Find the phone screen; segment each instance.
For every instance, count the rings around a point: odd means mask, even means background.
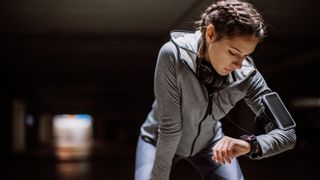
[[[279,127],[281,129],[285,130],[290,129],[295,127],[296,125],[290,114],[281,100],[277,93],[273,92],[274,93],[267,94],[263,96],[263,101],[265,105],[267,116],[275,121],[275,122]]]

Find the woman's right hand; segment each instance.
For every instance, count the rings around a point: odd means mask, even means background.
[[[247,142],[241,139],[237,139],[226,136],[225,136],[212,148],[213,154],[212,159],[218,163],[223,164],[226,162],[230,164],[232,159],[248,153],[249,153],[251,149],[251,145]]]

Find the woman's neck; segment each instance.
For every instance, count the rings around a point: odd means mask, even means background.
[[[207,52],[208,52],[206,47],[206,51],[204,55],[204,60],[208,62],[210,65],[211,63],[210,58]]]

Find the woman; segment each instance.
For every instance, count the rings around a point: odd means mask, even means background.
[[[269,123],[266,127],[267,133],[258,136],[249,135],[238,138],[232,138],[224,135],[219,120],[225,116],[234,106],[237,102],[244,98],[247,104],[256,115],[260,115],[261,111],[264,107],[260,96],[271,92],[260,73],[256,70],[249,56],[254,50],[256,46],[265,36],[266,32],[262,17],[251,4],[237,0],[227,0],[214,3],[208,7],[197,23],[199,30],[195,32],[171,32],[171,41],[163,45],[159,53],[155,73],[154,85],[155,99],[152,109],[142,126],[137,148],[135,180],[169,180],[171,167],[180,159],[185,159],[191,163],[199,173],[203,179],[209,180],[218,179],[244,179],[236,158],[244,154],[254,159],[261,159],[294,148],[296,137],[294,129],[283,131]]]

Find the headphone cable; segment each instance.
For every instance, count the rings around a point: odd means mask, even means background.
[[[223,109],[221,106],[219,98],[220,96],[219,89],[221,88],[218,88],[217,93],[216,100],[217,98],[217,104],[219,108],[224,114],[227,120],[233,124],[235,126],[241,130],[248,134],[252,134],[251,132],[237,124],[231,119]],[[253,128],[254,130],[255,121],[256,123],[256,117],[254,120]]]

